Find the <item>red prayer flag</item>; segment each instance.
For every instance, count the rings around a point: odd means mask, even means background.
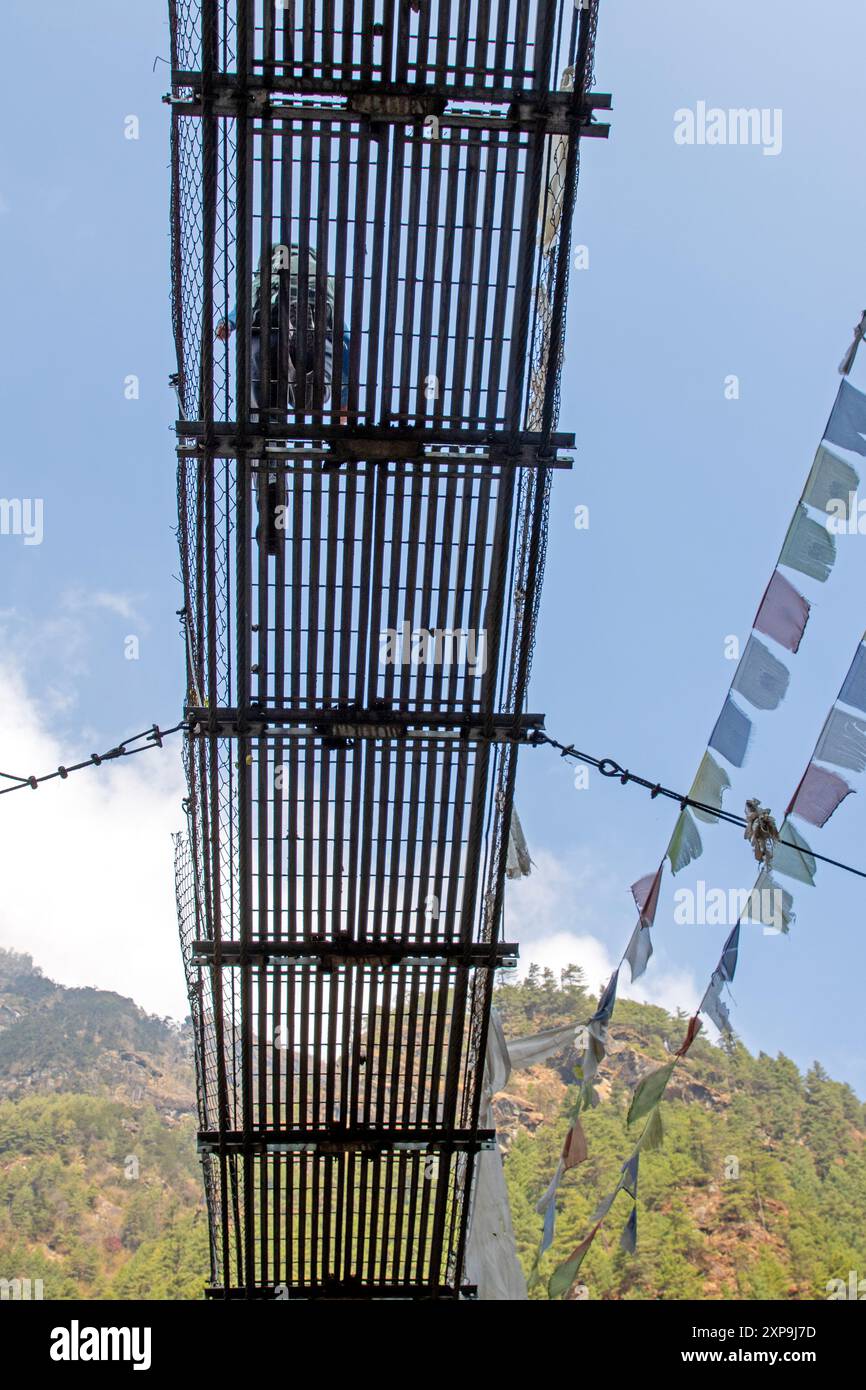
[[[585,1135],[579,1120],[575,1120],[565,1139],[561,1156],[564,1168],[567,1171],[585,1161],[589,1157]]]
[[[701,1027],[701,1021],[699,1015],[695,1014],[689,1021],[687,1032],[684,1040],[677,1052],[676,1056],[681,1057],[685,1056],[695,1039]]]
[[[786,814],[796,814],[816,827],[822,827],[841,803],[853,790],[841,776],[814,763],[810,762]]]
[[[664,864],[662,864],[654,874],[645,875],[630,887],[643,925],[650,928],[653,923],[657,907]]]
[[[755,629],[769,636],[793,653],[797,652],[810,612],[810,604],[780,572],[776,569],[767,587],[753,625]]]

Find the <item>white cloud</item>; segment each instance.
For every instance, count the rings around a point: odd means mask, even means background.
[[[544,851],[533,851],[534,870],[529,878],[507,882],[505,939],[517,941],[521,947],[518,974],[524,976],[533,962],[556,972],[573,963],[583,968],[588,988],[594,992],[609,978],[625,946],[635,918],[633,900],[620,872],[598,864],[597,857],[579,853],[564,860]],[[644,975],[632,985],[627,966],[620,977],[618,992],[621,996],[661,1006],[673,1013],[679,1008],[694,1010],[702,994],[691,972],[681,969],[659,969],[658,957],[653,957]]]
[[[47,975],[67,985],[93,985],[131,996],[148,1011],[182,1017],[187,1009],[176,924],[171,834],[184,824],[180,801],[185,793],[178,741],[169,740],[164,750],[74,773],[68,778],[0,797],[4,858],[3,894],[0,906],[0,945],[29,952]],[[506,937],[521,944],[521,974],[534,962],[557,971],[571,962],[581,966],[592,991],[610,976],[628,931],[633,906],[619,866],[608,868],[586,853],[563,859],[536,849],[531,878],[507,884]],[[23,776],[78,760],[89,752],[86,734],[72,746],[56,740],[19,673],[0,667],[0,697],[6,716],[0,738],[0,769]],[[694,1007],[699,993],[688,971],[660,969],[657,957],[634,987],[623,979],[622,994],[673,1009]]]
[[[35,619],[28,614],[7,609],[0,616],[0,637],[5,650],[15,652],[18,669],[31,676],[40,671],[62,672],[66,684],[67,700],[73,704],[76,697],[70,691],[70,683],[88,674],[90,636],[80,618],[57,612],[48,617]]]
[[[82,589],[72,589],[65,592],[62,599],[63,607],[72,612],[79,613],[94,609],[110,612],[127,620],[136,620],[138,616],[135,601],[131,595],[106,591],[89,591]]]
[[[595,937],[564,932],[555,932],[542,936],[522,947],[518,970],[519,976],[525,976],[531,965],[549,968],[557,975],[568,965],[579,965],[583,971],[588,988],[594,992],[609,978],[615,964],[605,945]]]
[[[71,774],[66,781],[57,780],[0,797],[0,822],[4,860],[2,901],[0,905],[0,945],[29,952],[45,974],[66,985],[95,986],[132,996],[146,1010],[181,1018],[187,1011],[174,902],[171,832],[182,827],[181,799],[184,793],[179,740],[169,740],[164,749]],[[19,676],[0,667],[0,699],[5,714],[0,740],[0,769],[21,776],[44,773],[62,763],[80,761],[90,749],[60,745],[43,724]]]
[[[16,652],[16,670],[28,681],[30,698],[45,716],[67,714],[79,704],[76,682],[91,675],[91,656],[95,643],[104,643],[114,617],[136,626],[135,635],[144,635],[150,628],[137,609],[134,595],[73,587],[62,592],[45,616],[35,616],[30,610],[11,608],[0,609],[0,649]],[[63,677],[62,688],[56,680],[61,672]]]

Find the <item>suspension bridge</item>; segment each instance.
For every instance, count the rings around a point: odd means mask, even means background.
[[[545,722],[526,706],[542,583],[550,487],[575,438],[558,430],[561,365],[581,139],[606,136],[609,98],[592,90],[598,0],[170,0],[172,303],[176,355],[178,498],[186,654],[185,754],[188,824],[175,859],[180,930],[197,1053],[199,1135],[210,1227],[211,1298],[454,1299],[477,1297],[465,1262],[478,1157],[496,1144],[483,1094],[494,974],[517,956],[502,934],[504,884],[518,754]]]

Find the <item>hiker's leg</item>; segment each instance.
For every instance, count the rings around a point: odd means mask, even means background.
[[[291,329],[286,336],[286,361],[285,366],[287,386],[287,400],[289,409],[293,409],[296,404],[296,390],[297,374],[295,360],[295,348],[293,332]]]
[[[284,527],[279,524],[283,519],[282,509],[285,505],[285,475],[282,470],[276,471],[262,467],[260,474],[260,536],[262,526],[266,526],[266,542],[268,553],[275,555],[284,536]],[[270,347],[268,368],[269,388],[267,395],[268,405],[268,418],[265,423],[266,430],[275,415],[285,408],[281,392],[283,376],[281,357],[285,350],[277,330],[272,330],[270,338]]]
[[[322,405],[326,407],[330,400],[333,375],[333,363],[334,347],[332,334],[329,330],[325,338],[324,347],[324,377],[322,385]]]
[[[278,387],[277,353],[279,349],[277,332],[272,332],[267,368],[267,385],[261,378],[261,333],[254,328],[250,345],[250,398],[252,405],[250,412],[250,424],[261,424],[267,433]],[[265,443],[256,473],[256,499],[259,504],[259,524],[256,528],[256,540],[267,544],[268,556],[277,554],[277,508],[281,502],[279,498],[277,474],[271,474],[265,465]]]
[[[261,404],[261,340],[259,331],[254,328],[251,334],[250,375],[250,396],[251,400],[250,423],[258,423]]]

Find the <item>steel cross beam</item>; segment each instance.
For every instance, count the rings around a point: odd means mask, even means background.
[[[445,963],[454,968],[461,965],[494,970],[513,968],[517,962],[519,948],[517,944],[499,941],[470,943],[436,940],[415,941],[368,937],[363,939],[349,938],[324,939],[319,937],[305,940],[281,940],[255,941],[243,946],[235,942],[216,943],[211,940],[196,940],[192,946],[192,955],[195,961],[211,962],[218,951],[225,967],[238,964],[242,958],[255,957],[267,965],[295,967],[308,964],[331,970],[349,962],[355,965],[388,966]]]
[[[481,711],[409,711],[390,709],[324,709],[314,710],[261,707],[251,703],[245,709],[227,708],[187,707],[190,737],[258,738],[281,735],[287,731],[299,731],[307,737],[346,740],[364,739],[401,740],[410,737],[429,739],[442,738],[490,742],[524,742],[545,725],[543,714],[523,714],[517,717],[504,713],[486,715]]]
[[[279,1301],[366,1301],[370,1300],[407,1301],[422,1301],[458,1299],[477,1300],[477,1285],[463,1283],[457,1290],[449,1284],[432,1287],[425,1283],[375,1283],[359,1280],[336,1280],[316,1285],[261,1284],[257,1286],[256,1298]],[[215,1283],[206,1288],[205,1297],[213,1299],[243,1300],[250,1296],[246,1287],[235,1286],[228,1289]]]
[[[493,1150],[496,1144],[496,1130],[448,1130],[377,1127],[351,1130],[302,1128],[258,1131],[251,1142],[243,1130],[198,1131],[198,1152],[211,1153],[220,1150],[264,1154],[308,1154],[335,1155],[349,1152],[378,1155],[388,1151],[395,1153],[414,1151],[451,1153]]]
[[[384,124],[423,123],[432,116],[444,130],[540,131],[550,135],[569,135],[575,130],[573,100],[565,93],[525,95],[512,91],[493,95],[487,90],[461,92],[458,105],[437,89],[388,90],[387,95],[375,85],[358,83],[347,90],[321,83],[307,90],[296,85],[283,88],[261,79],[248,83],[242,92],[235,75],[225,74],[213,89],[213,112],[224,117],[258,117],[278,124],[289,121],[315,121],[356,122],[363,120]],[[610,125],[595,121],[595,111],[611,109],[611,94],[589,93],[581,104],[579,131],[580,138],[608,138]],[[175,86],[193,91],[193,98],[163,98],[181,115],[192,117],[202,116],[201,73],[176,73]],[[340,102],[316,102],[318,98],[331,92],[339,92]]]
[[[208,427],[199,420],[179,420],[175,427],[180,442],[179,453],[184,457],[208,454],[212,457],[231,458],[253,454],[270,456],[281,445],[307,445],[318,450],[325,448],[332,461],[435,462],[437,449],[486,449],[490,463],[536,465],[540,462],[556,466],[556,450],[575,448],[575,434],[469,428],[456,429],[422,425],[412,426],[396,423],[384,427],[356,424],[349,434],[344,427],[327,423],[303,424],[269,423],[267,428],[241,429],[238,422],[219,422]]]

